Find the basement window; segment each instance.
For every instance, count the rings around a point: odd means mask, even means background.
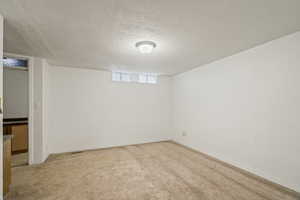
[[[25,69],[25,71],[28,67],[28,60],[26,59],[19,59],[15,58],[3,57],[3,67],[12,68]]]
[[[148,73],[138,73],[120,72],[112,72],[112,79],[113,81],[122,82],[132,82],[141,83],[156,84],[158,79],[156,74]]]

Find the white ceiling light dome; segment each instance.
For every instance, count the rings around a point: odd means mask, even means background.
[[[154,42],[150,41],[139,41],[141,42],[137,42],[136,45],[135,45],[138,50],[143,54],[147,54],[152,53],[153,49],[156,48],[156,44]]]

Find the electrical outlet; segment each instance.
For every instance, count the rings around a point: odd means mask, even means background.
[[[182,134],[182,136],[187,136],[187,135],[186,131],[183,131]]]

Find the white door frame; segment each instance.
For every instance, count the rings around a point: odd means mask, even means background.
[[[33,122],[34,122],[33,118],[34,114],[34,103],[33,88],[34,84],[33,73],[34,60],[33,57],[26,56],[10,53],[5,53],[4,51],[3,56],[4,56],[21,59],[25,59],[28,60],[28,89],[29,93],[28,95],[29,99],[28,115],[28,161],[29,165],[33,164],[34,162],[34,132],[33,128],[34,128]]]

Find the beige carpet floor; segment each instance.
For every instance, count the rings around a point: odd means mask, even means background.
[[[184,147],[170,142],[155,143],[136,145],[83,152],[63,154],[50,157],[46,163],[34,166],[26,166],[13,168],[13,182],[10,193],[7,199],[12,200],[294,200],[299,198],[288,192],[281,191],[270,185],[245,175],[227,166],[223,165]]]

